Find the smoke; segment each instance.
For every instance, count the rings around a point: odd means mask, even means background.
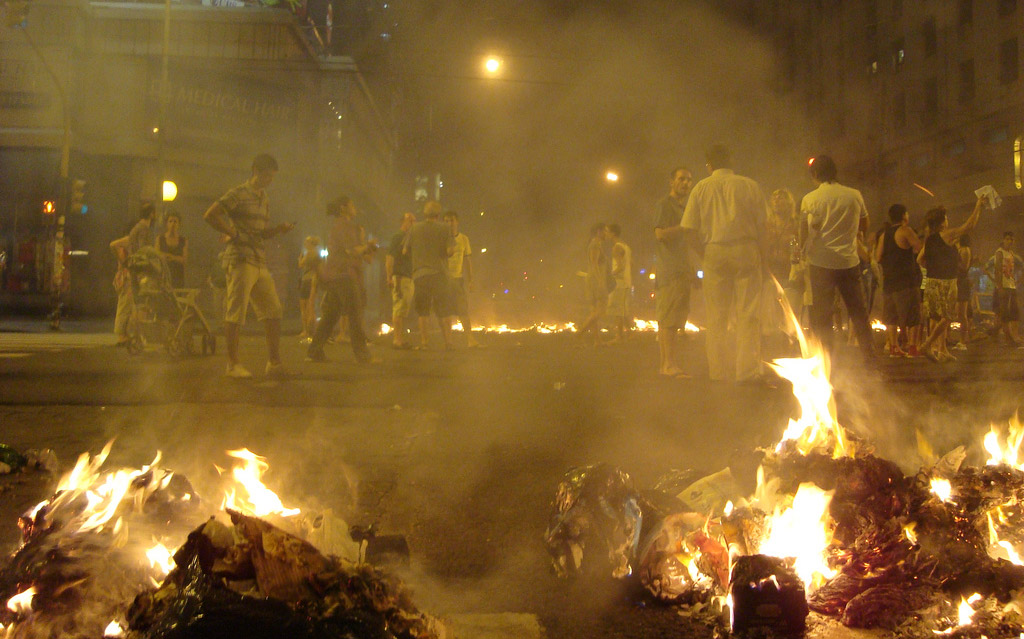
[[[434,4],[434,11],[414,16],[405,26],[400,57],[408,91],[402,107],[406,137],[400,156],[423,148],[407,169],[441,171],[445,206],[473,214],[462,230],[490,247],[487,260],[480,258],[491,294],[513,282],[512,291],[548,297],[567,294],[557,286],[573,283],[570,275],[582,265],[587,227],[595,221],[619,222],[641,268],[650,267],[654,202],[667,193],[670,170],[682,164],[692,168],[696,180],[705,177],[703,151],[712,142],[723,141],[732,146],[738,171],[760,181],[766,192],[783,185],[798,193],[807,185],[803,167],[814,127],[790,96],[777,91],[784,70],[771,43],[702,3],[645,2],[621,11],[615,3],[590,4],[575,11],[554,3],[518,3],[509,6]],[[487,77],[481,66],[486,54],[501,57],[504,66],[496,77]],[[603,178],[610,168],[622,177],[612,185]],[[532,284],[522,281],[523,270],[538,277]]]

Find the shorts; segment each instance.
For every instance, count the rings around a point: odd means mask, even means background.
[[[890,293],[883,293],[883,320],[886,325],[901,327],[911,327],[920,325],[921,321],[919,289],[913,287]]]
[[[608,307],[607,314],[613,317],[627,317],[629,312],[631,292],[630,288],[625,285],[624,281],[615,280],[615,288],[608,294]]]
[[[259,266],[246,262],[227,264],[225,316],[223,321],[238,324],[244,323],[248,306],[251,301],[258,320],[280,320],[282,316],[282,309],[271,274],[264,264]]]
[[[1001,321],[1006,322],[1014,322],[1019,320],[1019,310],[1017,298],[1016,289],[1006,288],[998,289],[994,292],[994,307]]]
[[[467,292],[463,276],[455,278],[451,278],[449,284],[450,289],[449,306],[450,313],[461,317],[468,314],[468,303]]]
[[[655,315],[659,328],[684,328],[686,323],[690,307],[691,282],[686,274],[678,274],[666,278],[658,277],[656,281],[657,285],[655,292]]]
[[[957,297],[957,279],[940,279],[928,278],[925,283],[924,298],[927,315],[933,319],[942,320],[953,320],[955,316],[955,308]]]
[[[430,314],[432,309],[438,317],[448,317],[450,314],[448,309],[450,294],[447,275],[442,273],[435,273],[414,278],[414,288],[413,305],[418,317],[424,317]]]
[[[392,318],[404,318],[408,316],[413,304],[414,294],[414,284],[412,278],[403,276],[396,276],[397,282],[396,286],[391,290],[392,300]]]

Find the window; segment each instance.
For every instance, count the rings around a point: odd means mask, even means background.
[[[999,126],[982,131],[981,138],[982,142],[986,144],[995,144],[1006,141],[1008,138],[1008,130],[1006,126]]]
[[[934,56],[937,50],[937,31],[935,17],[928,17],[923,24],[922,30],[924,45],[924,53],[925,57],[929,57]]]
[[[894,70],[899,70],[903,64],[905,59],[905,39],[901,37],[892,43],[892,62]]]
[[[1001,83],[1006,84],[1011,83],[1017,80],[1019,72],[1018,66],[1018,47],[1017,38],[1012,38],[1001,43],[999,47],[999,79]]]
[[[1017,137],[1014,143],[1014,163],[1015,185],[1018,190],[1024,189],[1024,181],[1022,181],[1022,142],[1024,138],[1020,137]]]
[[[958,19],[958,26],[963,27],[970,26],[973,22],[973,0],[959,0]]]
[[[923,91],[923,100],[922,123],[926,126],[934,125],[938,111],[938,91],[936,78],[930,78],[924,82]]]
[[[895,128],[900,129],[906,127],[906,97],[904,92],[900,91],[895,95],[893,103],[893,120]]]
[[[960,138],[944,145],[942,150],[944,155],[951,157],[954,157],[963,154],[966,150],[966,143],[964,139]]]
[[[970,59],[961,62],[959,66],[959,86],[958,99],[959,103],[964,104],[971,102],[974,98],[975,94],[975,81],[974,60]]]
[[[1016,0],[998,0],[998,15],[1002,17],[1009,16],[1015,12],[1017,4]]]

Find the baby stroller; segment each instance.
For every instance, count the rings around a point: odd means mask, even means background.
[[[155,247],[144,247],[128,258],[126,264],[130,277],[134,306],[133,320],[129,322],[129,335],[128,350],[135,355],[142,351],[147,341],[162,341],[171,355],[181,357],[195,352],[194,338],[199,335],[202,354],[214,354],[216,347],[215,336],[197,304],[198,289],[172,289],[166,263]]]

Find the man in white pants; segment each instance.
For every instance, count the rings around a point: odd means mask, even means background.
[[[734,378],[737,383],[763,383],[759,321],[765,232],[767,217],[767,202],[757,182],[733,173],[730,151],[724,145],[716,144],[706,152],[707,166],[712,175],[697,183],[691,191],[680,226],[695,232],[704,248],[703,287],[707,317],[706,344],[710,379],[722,381]],[[732,308],[735,308],[735,359],[727,357],[730,346],[726,335]]]

